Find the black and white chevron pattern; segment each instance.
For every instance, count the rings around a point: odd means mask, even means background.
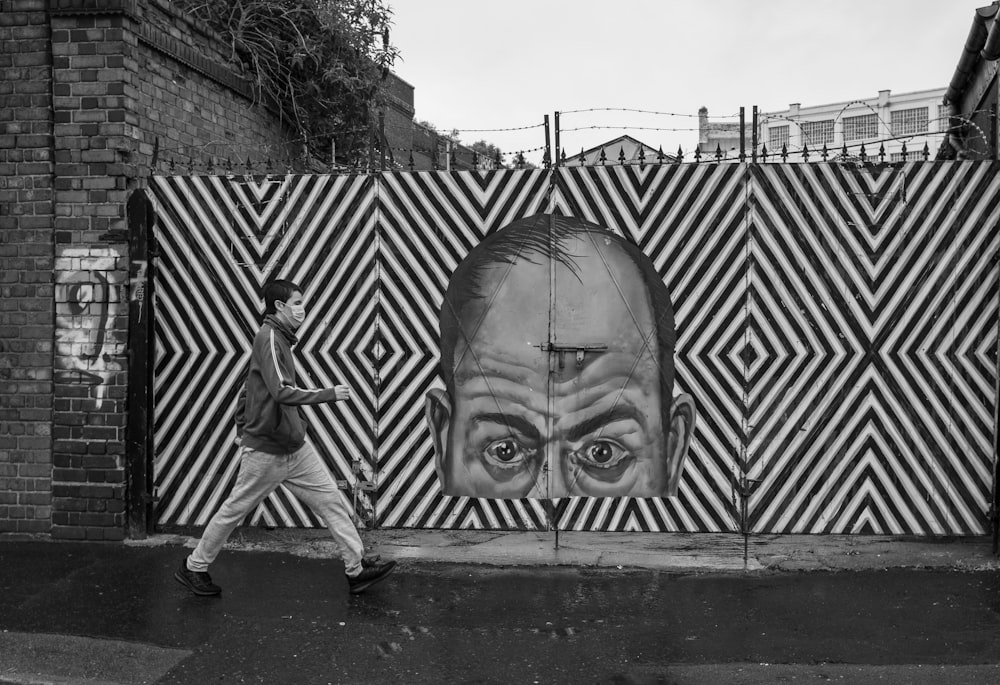
[[[992,477],[997,370],[999,167],[983,162],[930,162],[858,168],[835,164],[610,166],[517,171],[392,173],[374,177],[293,176],[258,180],[215,177],[154,178],[160,252],[156,276],[156,481],[160,525],[204,525],[235,478],[232,411],[260,314],[259,287],[270,276],[284,276],[304,283],[309,314],[298,351],[300,375],[317,386],[346,381],[355,388],[356,402],[308,409],[312,439],[336,478],[347,479],[361,520],[384,527],[617,530],[950,534],[982,533]],[[450,273],[481,238],[514,220],[542,211],[579,216],[627,236],[649,255],[671,292],[677,318],[676,384],[699,405],[697,426],[677,499],[482,500],[441,495],[423,412],[424,394],[439,381],[436,318]],[[286,491],[278,491],[250,518],[273,526],[314,526],[320,523]],[[745,503],[736,484],[745,476],[753,486]]]

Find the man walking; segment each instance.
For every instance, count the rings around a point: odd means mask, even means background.
[[[282,483],[325,522],[342,554],[350,593],[357,594],[388,576],[395,567],[395,562],[370,562],[363,558],[363,543],[353,523],[348,503],[313,448],[305,439],[306,429],[298,405],[343,401],[350,398],[350,387],[343,385],[322,389],[305,389],[297,386],[291,348],[298,342],[295,333],[306,317],[301,288],[289,280],[273,280],[264,286],[265,319],[254,340],[249,372],[244,390],[245,398],[237,413],[237,422],[241,429],[239,473],[231,494],[211,519],[193,553],[182,561],[174,577],[198,596],[218,596],[222,589],[212,582],[208,569],[239,522]]]

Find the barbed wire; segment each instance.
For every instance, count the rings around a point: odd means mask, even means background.
[[[571,114],[606,111],[629,112],[668,116],[699,118],[701,114],[679,113],[665,112],[632,108],[610,107],[596,107],[598,108],[579,109],[573,110],[559,111],[560,116]],[[739,113],[730,115],[715,118],[739,118]]]
[[[620,125],[616,126],[612,125],[594,125],[590,126],[585,126],[570,128],[560,128],[560,133],[571,132],[585,130],[598,130],[602,129],[615,130],[643,130],[656,131],[679,132],[689,132],[700,131],[700,128],[678,128],[656,127],[636,126]]]
[[[374,166],[380,166],[381,148],[356,154],[350,163],[325,162],[317,159],[309,137],[300,136],[269,143],[240,143],[229,140],[213,140],[195,145],[159,139],[140,141],[144,145],[153,144],[153,164],[158,168],[180,164],[185,167],[230,168],[262,165],[271,166],[282,165],[288,168],[355,170],[361,173]],[[965,143],[978,140],[988,143],[988,136],[975,119],[982,116],[993,116],[989,109],[981,108],[960,114],[950,114],[928,119],[928,125],[945,121],[950,125],[938,131],[917,131],[894,135],[862,139],[827,148],[827,155],[842,156],[844,152],[878,147],[888,143],[953,136],[952,146],[961,153]],[[602,125],[595,124],[558,129],[561,134],[590,130],[655,131],[678,133],[703,132],[703,127],[666,127],[623,124],[617,125]],[[701,116],[622,107],[602,107],[564,111],[560,114],[578,114],[607,111],[690,117]],[[373,134],[383,144],[387,142],[383,137],[384,131],[411,132],[416,128],[415,122],[408,125],[389,124],[382,127],[352,128],[344,133]],[[802,124],[817,121],[802,115],[787,116],[764,112],[758,123],[758,131],[771,121],[788,121],[802,128]],[[806,138],[803,143],[794,145],[789,141],[783,143],[786,155],[808,153],[821,154],[820,150],[827,143],[812,143]],[[545,122],[523,126],[499,128],[451,129],[461,133],[494,133],[535,130],[545,126]],[[443,149],[432,150],[416,147],[385,147],[391,158],[394,153],[414,153],[440,156],[448,152]],[[514,159],[546,150],[546,145],[531,148],[501,151],[501,160]],[[852,101],[843,105],[834,122],[852,105],[864,105],[870,109],[883,128],[892,129],[892,122],[888,123],[865,101]],[[739,125],[725,121],[726,117],[712,117],[708,122],[708,131],[719,125]],[[468,155],[469,145],[452,138],[459,148],[456,153]],[[704,155],[714,156],[715,152],[698,144],[693,149]],[[439,137],[448,140],[448,134],[430,128]],[[781,155],[776,149],[767,149],[768,155]],[[561,150],[550,149],[554,157],[565,152]],[[769,141],[761,141],[758,149],[765,149]],[[744,117],[743,124],[749,127],[753,124]],[[187,161],[177,159],[178,155],[188,157]],[[884,154],[898,154],[898,150],[893,150]],[[917,155],[918,151],[912,150],[907,153]],[[727,156],[733,148],[722,152]]]
[[[536,124],[524,126],[504,128],[484,129],[473,129],[457,128],[451,129],[463,133],[476,133],[499,132],[505,132],[527,130],[535,129],[544,127],[545,125],[544,120],[543,122]]]

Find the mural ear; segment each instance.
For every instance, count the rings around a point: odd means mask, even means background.
[[[667,473],[666,496],[676,497],[691,438],[694,430],[696,419],[696,408],[692,397],[687,394],[682,394],[674,398],[671,410],[671,417],[669,433],[667,444]]]
[[[435,470],[443,489],[446,489],[446,455],[451,414],[451,404],[449,395],[446,391],[436,388],[428,391],[425,397],[425,417],[432,439],[435,457]]]

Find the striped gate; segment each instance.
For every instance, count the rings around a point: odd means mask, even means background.
[[[378,176],[156,177],[150,187],[156,211],[155,316],[155,482],[158,526],[203,526],[236,480],[233,407],[248,364],[250,342],[261,317],[260,286],[270,277],[300,281],[309,307],[296,352],[299,377],[315,386],[346,382],[356,390],[353,402],[306,408],[311,440],[369,527],[850,533],[965,534],[984,533],[994,465],[998,306],[999,165],[987,162],[925,162],[859,167],[828,163],[569,167],[550,170],[390,173]],[[641,246],[670,290],[676,318],[675,385],[695,399],[698,416],[677,498],[495,499],[444,496],[437,479],[423,401],[429,389],[440,387],[437,315],[452,271],[475,244],[512,221],[542,212],[576,216],[608,228]],[[249,521],[273,526],[314,527],[320,522],[283,488],[266,500]]]

